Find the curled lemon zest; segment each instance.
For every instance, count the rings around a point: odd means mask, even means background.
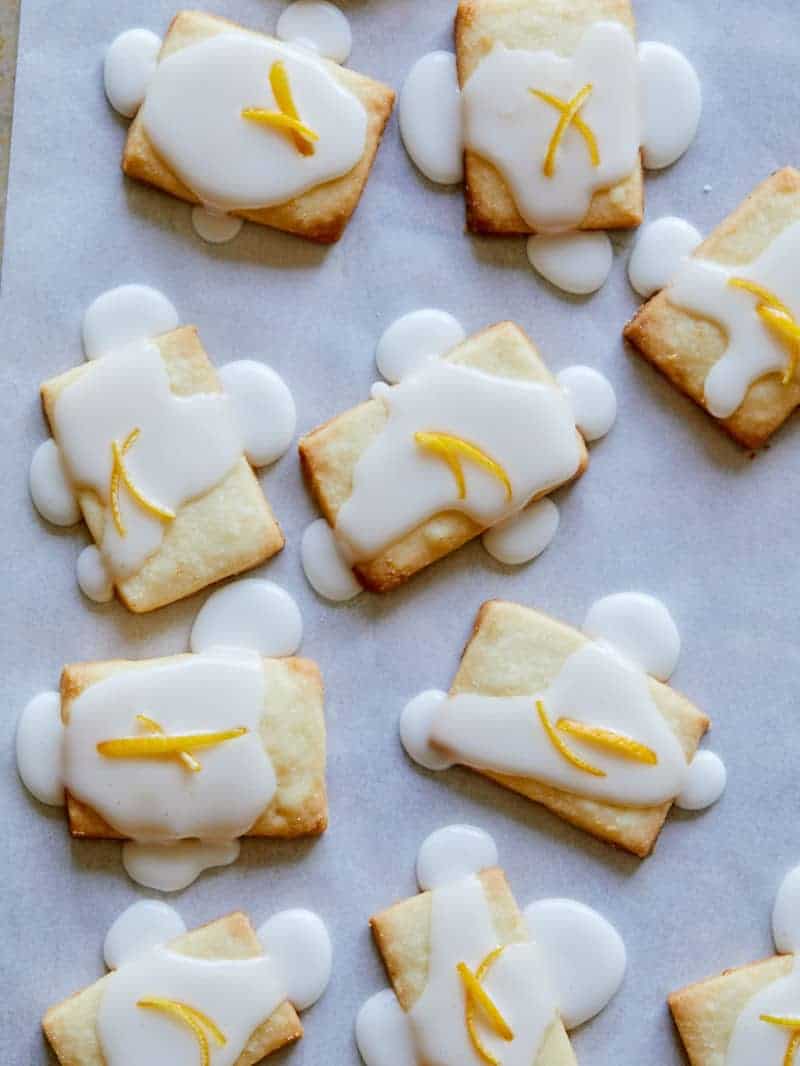
[[[791,313],[787,306],[770,290],[756,282],[746,278],[738,277],[731,277],[727,283],[732,287],[737,288],[750,293],[758,297],[763,304],[778,309],[791,317]]]
[[[497,1007],[481,983],[496,960],[504,950],[502,946],[495,949],[484,958],[474,974],[464,962],[458,964],[457,971],[464,985],[466,995],[465,1022],[470,1040],[479,1056],[490,1066],[500,1066],[499,1060],[483,1045],[475,1026],[475,1006],[479,1007],[495,1032],[504,1040],[513,1041],[514,1033]]]
[[[278,129],[290,131],[296,148],[302,155],[312,155],[314,151],[313,142],[319,141],[319,134],[301,121],[299,114],[294,102],[287,73],[283,61],[277,61],[272,64],[269,76],[270,84],[279,111],[259,108],[247,108],[242,110],[241,115],[245,119]]]
[[[789,1042],[783,1061],[783,1066],[794,1066],[797,1051],[800,1046],[800,1017],[777,1016],[766,1014],[760,1014],[760,1020],[776,1026],[795,1030]]]
[[[469,459],[488,471],[504,485],[507,499],[512,500],[513,490],[509,477],[503,466],[486,454],[483,450],[459,437],[445,433],[431,432],[415,432],[414,441],[423,448],[432,452],[445,460],[452,472],[457,485],[459,499],[466,498],[466,484],[461,463],[461,458]]]
[[[652,765],[656,765],[658,761],[657,753],[647,746],[631,738],[613,731],[567,718],[560,718],[556,724],[557,729],[581,740],[607,750],[631,760]]]
[[[573,752],[565,743],[551,723],[542,701],[536,700],[536,709],[542,726],[548,738],[559,753],[564,758],[578,769],[594,776],[601,777],[607,776],[604,770],[594,766]]]
[[[143,714],[137,714],[136,718],[144,727],[149,729],[151,732],[164,735],[164,731],[160,724],[151,718]],[[180,760],[187,768],[193,772],[199,772],[202,768],[201,763],[186,751],[178,752]]]
[[[160,757],[212,747],[224,742],[245,735],[248,731],[244,726],[228,730],[202,733],[169,735],[159,734],[148,736],[123,737],[97,743],[97,752],[109,758],[135,758]]]
[[[223,1047],[227,1042],[226,1037],[219,1028],[207,1015],[195,1008],[177,1001],[161,997],[146,997],[137,1001],[137,1007],[154,1010],[171,1015],[186,1025],[192,1032],[197,1040],[199,1046],[201,1059],[201,1066],[209,1066],[210,1062],[209,1042],[204,1029],[209,1031],[217,1044]]]
[[[732,287],[741,289],[754,295],[760,300],[755,310],[764,324],[779,334],[782,339],[788,342],[789,352],[789,360],[780,380],[785,387],[794,379],[800,357],[800,327],[790,309],[771,290],[747,278],[733,277],[728,280],[728,284]]]
[[[243,118],[280,129],[287,129],[308,141],[315,141],[319,140],[319,135],[300,120],[279,111],[257,108],[245,108],[241,113]]]
[[[593,84],[587,83],[568,102],[543,91],[534,89],[528,90],[544,102],[556,108],[560,113],[560,117],[549,143],[542,168],[545,176],[549,178],[555,174],[555,157],[561,141],[570,125],[574,124],[586,142],[591,162],[594,167],[600,166],[600,156],[596,138],[590,127],[580,118],[579,111],[593,90]]]
[[[112,471],[110,489],[111,510],[114,523],[120,536],[126,536],[126,528],[122,519],[119,504],[119,492],[120,484],[124,484],[133,498],[143,509],[164,520],[171,520],[175,518],[174,512],[157,504],[144,495],[134,483],[125,465],[124,457],[140,435],[140,428],[134,428],[128,435],[121,446],[116,440],[112,441]]]

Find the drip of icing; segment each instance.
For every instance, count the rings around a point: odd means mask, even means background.
[[[332,966],[332,947],[327,928],[317,914],[304,909],[291,909],[276,914],[260,927],[257,935],[280,977],[286,996],[298,1010],[305,1010],[317,1002],[327,988],[330,979]]]
[[[506,565],[519,565],[535,558],[542,553],[554,538],[559,525],[559,508],[549,498],[545,497],[530,504],[519,512],[500,522],[484,533],[482,537],[483,546],[491,556]]]
[[[234,582],[212,593],[199,612],[191,629],[190,648],[195,653],[207,652],[214,648],[230,648],[245,649],[266,657],[280,657],[293,655],[299,648],[302,638],[302,617],[295,601],[288,592],[273,582],[260,579],[247,579]]]
[[[444,360],[431,364],[392,387],[376,383],[372,396],[387,407],[387,423],[359,458],[353,474],[353,491],[337,513],[336,532],[340,542],[353,560],[370,559],[423,522],[449,509],[464,512],[480,525],[490,526],[525,505],[531,498],[572,477],[580,462],[579,440],[566,398],[560,390],[544,384],[495,376]],[[414,435],[421,431],[454,436],[479,448],[506,472],[512,489],[510,499],[502,481],[476,463],[464,462],[465,496],[460,499],[458,484],[446,462],[420,447]]]
[[[198,205],[193,208],[191,215],[192,226],[199,237],[208,243],[215,244],[227,243],[234,239],[242,229],[243,223],[242,219],[220,211],[208,208],[202,205]]]
[[[107,968],[113,970],[158,946],[164,944],[186,932],[185,923],[175,909],[164,902],[146,899],[134,903],[119,915],[108,931],[104,942],[103,953]]]
[[[381,336],[376,349],[376,362],[378,370],[388,382],[395,384],[416,371],[421,369],[434,358],[443,356],[462,342],[466,335],[462,326],[455,317],[444,311],[436,309],[422,309],[405,314],[391,323]]]
[[[67,477],[57,445],[51,438],[38,445],[32,459],[29,474],[29,489],[32,501],[37,511],[46,521],[59,526],[72,526],[80,520],[81,514],[77,499]]]
[[[604,1008],[619,989],[626,970],[626,948],[618,932],[602,915],[581,903],[568,899],[547,899],[531,903],[523,912],[528,931],[545,957],[548,974],[555,987],[561,1017],[567,1030],[575,1028],[592,1018]]]
[[[276,33],[280,39],[295,44],[310,45],[320,54],[339,63],[347,62],[352,46],[352,34],[348,19],[337,6],[324,0],[295,0],[284,9],[277,22]]]
[[[159,63],[140,113],[144,128],[157,151],[202,203],[222,210],[254,209],[285,203],[304,192],[348,173],[364,155],[368,117],[360,100],[336,78],[335,73],[313,54],[257,35],[228,31],[176,51]],[[275,62],[283,63],[296,107],[304,123],[319,134],[312,154],[304,155],[283,131],[270,129],[242,117],[243,109],[275,109],[276,105],[268,74]]]
[[[800,866],[796,866],[788,873],[782,882],[777,894],[772,917],[772,928],[775,945],[780,953],[800,953]]]
[[[539,274],[556,287],[568,293],[582,295],[593,293],[602,287],[610,272],[613,260],[613,251],[609,236],[603,231],[532,235],[527,242],[527,253],[530,263]]]
[[[145,843],[129,840],[123,845],[122,856],[124,868],[132,880],[146,888],[164,892],[179,891],[189,886],[207,869],[230,865],[236,861],[240,852],[240,842],[236,840],[220,842],[193,840],[184,840],[169,844]]]
[[[78,557],[76,570],[78,585],[86,597],[97,603],[107,603],[113,598],[114,590],[113,582],[109,575],[103,558],[96,546],[90,545],[81,551]]]
[[[631,286],[642,296],[649,297],[659,290],[666,287],[675,276],[685,259],[689,257],[702,241],[699,231],[684,219],[666,216],[644,226],[639,232],[628,265],[628,274]]]
[[[170,301],[159,291],[145,285],[131,284],[117,287],[101,294],[89,305],[84,314],[82,328],[82,340],[86,360],[98,359],[128,345],[148,340],[177,328],[180,323],[178,312]]]
[[[703,750],[696,753],[689,766],[686,780],[682,789],[676,798],[675,803],[679,808],[690,811],[704,810],[718,801],[724,791],[727,780],[726,767],[718,755],[711,751]]]
[[[598,21],[587,28],[573,56],[564,59],[549,51],[530,52],[496,45],[478,65],[463,88],[465,145],[494,165],[503,176],[526,223],[538,231],[558,231],[576,226],[586,215],[594,191],[609,188],[630,174],[637,164],[640,138],[638,67],[635,44],[629,31],[618,22]],[[593,88],[579,115],[596,137],[601,161],[594,167],[585,140],[573,125],[566,131],[557,153],[554,177],[545,176],[542,166],[561,114],[530,91],[544,91],[566,102],[588,83]]]
[[[423,841],[418,854],[416,870],[418,884],[423,891],[436,889],[478,873],[497,864],[498,854],[494,840],[486,831],[470,825],[456,824],[443,827],[433,832]]]
[[[451,52],[437,51],[421,57],[413,66],[404,83],[400,94],[398,115],[401,135],[405,148],[417,168],[430,180],[439,184],[454,184],[463,181],[463,127],[461,113],[461,93],[459,87],[455,56]]]
[[[797,319],[800,315],[800,222],[796,222],[783,230],[754,261],[742,266],[728,266],[695,256],[684,263],[667,292],[667,297],[671,303],[719,324],[727,335],[727,346],[723,355],[712,367],[705,381],[705,403],[711,413],[720,419],[731,416],[743,401],[751,384],[768,373],[786,370],[790,356],[788,347],[761,319],[757,312],[758,300],[750,293],[729,284],[730,279],[735,277],[753,281],[773,292],[786,304]]]
[[[227,394],[231,399],[243,438],[245,455],[254,466],[265,466],[277,460],[290,446],[296,427],[296,408],[292,394],[281,376],[271,368],[254,360],[241,360],[227,364],[220,369],[219,375]]]
[[[407,1017],[392,989],[386,989],[374,995],[363,1004],[357,1016],[355,1031],[358,1050],[366,1066],[418,1066],[417,1054]]]
[[[133,117],[143,102],[150,81],[155,71],[162,41],[157,35],[146,29],[136,28],[124,32],[117,36],[108,48],[104,64],[104,79],[105,91],[110,104],[121,115],[128,118]]]
[[[669,166],[685,153],[695,137],[701,113],[702,97],[699,79],[693,67],[683,54],[671,46],[657,42],[642,42],[638,50],[642,119],[642,154],[644,166],[649,169],[659,169]]]
[[[573,412],[575,423],[586,441],[591,442],[601,438],[609,432],[616,420],[617,410],[616,396],[612,386],[606,377],[594,369],[587,366],[573,366],[561,371],[557,376],[557,381],[568,396]]]
[[[60,693],[53,691],[43,691],[33,698],[23,710],[18,723],[16,738],[16,753],[18,773],[27,790],[40,802],[53,806],[63,806],[65,802],[62,757],[63,726],[61,719],[61,706]]]
[[[420,765],[432,771],[439,771],[450,768],[454,763],[452,759],[431,745],[430,736],[435,717],[443,701],[447,699],[447,693],[440,690],[427,690],[417,695],[405,707],[400,718],[400,736],[402,744],[410,758]]]
[[[667,681],[675,669],[680,652],[680,637],[674,621],[665,605],[655,597],[638,593],[618,593],[601,598],[589,608],[583,626],[584,632],[590,637],[607,643],[642,670],[663,681]]]
[[[363,591],[361,586],[341,552],[332,531],[325,518],[320,518],[311,523],[304,531],[301,542],[301,561],[306,578],[314,590],[321,596],[333,602],[344,602],[352,599]]]

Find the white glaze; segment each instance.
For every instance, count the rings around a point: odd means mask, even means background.
[[[775,945],[778,951],[784,953],[796,953],[800,951],[800,866],[796,866],[786,875],[778,890],[772,916],[772,929]]]
[[[304,192],[348,173],[363,156],[368,121],[364,106],[319,58],[307,51],[247,32],[226,32],[184,48],[161,61],[151,81],[140,117],[156,150],[203,204],[223,210],[254,209],[284,203]],[[290,136],[241,117],[243,108],[277,109],[268,74],[276,60],[284,62],[295,105],[303,122],[320,135],[310,156],[299,152]]]
[[[109,969],[116,969],[140,955],[183,934],[187,930],[184,921],[174,908],[161,901],[144,899],[133,904],[120,914],[106,934],[103,949],[104,960]]]
[[[23,709],[18,723],[16,737],[16,754],[18,773],[27,790],[40,802],[53,806],[63,806],[65,802],[62,757],[63,726],[61,720],[61,704],[59,692],[45,691],[38,694]]]
[[[244,649],[266,657],[292,656],[300,646],[303,630],[302,617],[294,598],[284,589],[270,581],[252,578],[236,581],[217,590],[209,596],[197,616],[191,630],[190,647],[193,652],[202,653],[218,647]]]
[[[657,291],[666,287],[675,276],[684,261],[701,243],[702,238],[698,230],[684,219],[671,216],[666,216],[647,224],[639,230],[628,264],[628,275],[630,283],[636,292],[645,297],[650,297]]]
[[[463,178],[463,127],[461,113],[461,93],[459,87],[455,55],[445,51],[436,51],[419,58],[407,76],[400,93],[398,115],[401,136],[407,152],[420,171],[433,182],[446,185],[460,182]]]
[[[80,520],[81,514],[77,499],[67,477],[58,448],[52,439],[48,439],[38,446],[32,458],[29,473],[29,489],[32,501],[37,511],[46,521],[59,526],[72,526]]]
[[[463,341],[466,335],[462,324],[450,313],[437,309],[427,308],[410,312],[393,321],[386,329],[378,342],[376,350],[376,365],[382,376],[392,384],[396,384],[409,375],[422,368],[435,357],[443,356]]]
[[[447,692],[433,689],[421,692],[406,704],[400,718],[400,738],[404,748],[411,759],[428,770],[439,771],[450,768],[454,763],[453,759],[434,747],[430,741],[431,730],[440,706],[447,698]]]
[[[529,933],[544,955],[549,975],[555,987],[561,1017],[567,1030],[573,1029],[592,1018],[604,1008],[619,989],[625,974],[627,959],[625,945],[618,932],[607,919],[588,906],[570,899],[556,898],[536,901],[525,907],[523,914]]]
[[[236,237],[242,229],[243,223],[242,219],[224,212],[206,207],[202,205],[196,205],[192,210],[191,217],[192,225],[196,234],[207,243],[216,244],[228,243]]]
[[[116,37],[107,50],[104,63],[104,81],[105,91],[110,104],[118,113],[128,118],[133,117],[143,101],[150,81],[155,71],[162,42],[160,37],[146,29],[136,28],[125,31]]]
[[[688,148],[695,137],[701,113],[702,97],[699,79],[688,59],[674,47],[658,42],[642,42],[638,49],[642,118],[642,154],[644,166],[650,169],[661,169],[675,162]]]
[[[769,1024],[761,1020],[761,1014],[797,1017],[800,998],[800,967],[795,959],[790,974],[769,984],[750,998],[737,1016],[724,1061],[725,1066],[752,1066],[755,1062],[778,1066],[784,1062],[789,1042],[793,1034],[792,1030]]]
[[[77,581],[81,590],[87,598],[98,603],[107,603],[113,598],[114,592],[113,582],[109,575],[102,556],[96,546],[90,544],[80,552],[76,566]]]
[[[586,441],[591,442],[601,438],[609,432],[615,422],[617,413],[617,401],[613,387],[605,376],[591,367],[577,365],[566,369],[557,374],[557,380],[569,399],[576,425]]]
[[[362,1006],[357,1016],[355,1030],[356,1042],[363,1062],[369,1066],[418,1066],[417,1054],[407,1017],[392,989],[385,989],[369,998]]]
[[[728,284],[731,277],[738,277],[755,281],[774,293],[786,304],[796,318],[800,318],[800,222],[796,222],[783,230],[753,262],[740,266],[725,266],[706,259],[692,258],[685,262],[666,293],[671,303],[717,323],[727,335],[727,346],[723,355],[712,367],[705,381],[705,403],[711,413],[720,419],[732,415],[743,401],[751,384],[767,373],[786,370],[789,359],[788,347],[757,315],[758,298],[751,294]]]
[[[362,592],[362,587],[342,554],[331,529],[324,517],[314,521],[304,530],[301,541],[301,562],[307,580],[314,590],[322,597],[332,602],[347,602]]]
[[[332,965],[332,946],[326,926],[319,916],[308,910],[298,908],[284,911],[272,917],[258,929],[258,937],[279,975],[286,996],[298,1010],[304,1010],[312,1006],[322,996],[330,980]]]
[[[559,509],[547,496],[532,503],[517,513],[498,523],[482,535],[483,546],[491,556],[506,565],[519,565],[535,558],[542,553],[554,538],[559,526]]]
[[[668,680],[676,667],[681,645],[680,636],[674,621],[665,605],[653,596],[639,593],[627,592],[605,596],[591,605],[584,621],[583,630],[589,637],[605,642],[642,670],[663,681]]]
[[[479,524],[489,526],[524,506],[531,498],[568,479],[577,470],[580,459],[579,441],[567,400],[560,390],[544,384],[498,377],[446,361],[436,361],[392,387],[377,383],[372,396],[386,406],[389,420],[359,458],[354,471],[352,493],[337,513],[336,532],[340,543],[353,560],[370,559],[428,519],[447,510],[463,511]],[[442,459],[421,448],[414,439],[417,430],[451,434],[479,447],[506,470],[513,490],[509,501],[503,484],[483,468],[465,459],[466,498],[460,501],[453,473]]]
[[[180,322],[177,310],[164,294],[148,286],[129,283],[104,292],[93,301],[85,311],[82,326],[82,339],[85,357],[89,360],[100,358],[136,342],[146,341],[177,328]]]
[[[240,360],[224,365],[219,372],[219,376],[232,403],[243,439],[245,455],[254,466],[265,466],[275,461],[286,452],[292,441],[296,426],[296,409],[293,397],[282,377],[270,367],[254,360]]]
[[[533,235],[527,240],[527,253],[529,261],[536,271],[549,282],[565,292],[578,295],[590,294],[601,288],[610,273],[613,260],[613,249],[609,238],[605,231],[558,233]]]
[[[352,45],[352,34],[348,18],[336,5],[325,0],[295,0],[282,11],[277,23],[276,35],[287,42],[304,45],[309,44],[320,54],[339,63],[344,63],[349,57]]]
[[[490,867],[497,865],[498,859],[497,847],[492,837],[485,831],[477,827],[463,824],[455,824],[440,828],[426,837],[419,849],[416,867],[417,880],[421,890],[432,890],[470,876]]]
[[[183,840],[172,843],[143,843],[130,839],[123,844],[122,855],[123,866],[131,879],[146,888],[164,892],[180,891],[194,882],[204,871],[216,867],[230,865],[238,859],[240,852],[240,841],[209,842],[198,840]]]
[[[690,811],[704,810],[718,801],[724,791],[727,780],[727,773],[725,765],[717,754],[711,751],[705,750],[697,752],[690,763],[686,780],[682,789],[676,798],[675,803],[679,808]]]

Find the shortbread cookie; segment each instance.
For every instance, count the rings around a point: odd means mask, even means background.
[[[748,448],[760,448],[800,403],[800,383],[796,371],[800,337],[797,264],[800,253],[800,172],[785,167],[764,182],[702,243],[692,257],[682,265],[671,285],[646,302],[625,328],[624,335],[639,352],[683,392],[719,420],[725,431]]]
[[[216,16],[194,11],[182,11],[172,21],[144,99],[130,129],[121,163],[125,174],[194,204],[202,203],[235,216],[325,243],[338,240],[359,202],[395,98],[392,89],[319,56]]]

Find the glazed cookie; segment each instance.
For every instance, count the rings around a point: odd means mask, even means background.
[[[608,596],[591,606],[582,633],[525,606],[494,600],[482,605],[449,694],[431,689],[410,701],[401,718],[401,738],[410,756],[429,769],[442,770],[456,763],[466,765],[545,807],[595,836],[645,858],[652,850],[673,802],[694,810],[709,805],[719,796],[725,784],[725,768],[712,752],[695,753],[710,720],[687,700],[664,683],[677,664],[679,635],[665,607],[652,597],[631,593]]]
[[[198,1062],[220,1066],[252,1066],[273,1052],[303,1037],[303,1028],[297,1012],[310,1006],[323,994],[330,977],[332,948],[325,925],[312,911],[290,910],[275,915],[256,931],[245,914],[237,912],[187,933],[180,915],[163,903],[142,900],[123,913],[110,929],[105,942],[105,958],[111,973],[46,1012],[43,1030],[61,1066],[195,1066]]]
[[[785,167],[764,182],[680,265],[669,286],[646,302],[626,327],[623,335],[638,351],[684,393],[715,417],[729,434],[748,448],[760,448],[800,403],[800,382],[797,378],[797,354],[800,349],[800,326],[794,316],[800,313],[798,264],[800,253],[800,172]]]

